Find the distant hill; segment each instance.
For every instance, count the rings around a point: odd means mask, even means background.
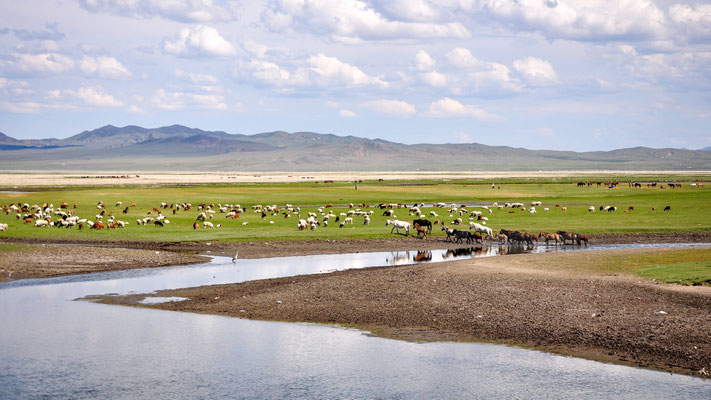
[[[19,140],[0,133],[0,170],[42,170],[65,171],[73,170],[196,171],[392,171],[418,170],[431,171],[482,170],[549,170],[564,169],[579,170],[602,169],[631,170],[657,170],[708,169],[711,164],[711,147],[702,150],[662,149],[639,147],[609,151],[585,152],[538,150],[479,144],[420,144],[408,145],[384,140],[308,132],[268,132],[251,135],[231,134],[220,131],[208,131],[177,125],[155,128],[145,128],[131,125],[123,127],[108,125],[97,129],[82,132],[65,139]]]
[[[711,146],[706,147],[699,150],[703,151],[711,151]]]

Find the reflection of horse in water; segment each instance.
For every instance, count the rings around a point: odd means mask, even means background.
[[[398,264],[405,263],[410,261],[410,253],[409,251],[401,252],[399,251],[395,251],[397,252],[392,252],[389,254],[391,255],[386,257],[386,262],[389,264]]]
[[[482,253],[484,247],[480,246],[475,247],[461,248],[449,249],[443,254],[443,258],[446,259],[454,257],[460,257],[471,256],[472,254],[476,255]]]
[[[432,254],[431,250],[428,250],[424,251],[418,251],[414,257],[413,261],[420,262],[424,262],[431,261],[432,259]]]

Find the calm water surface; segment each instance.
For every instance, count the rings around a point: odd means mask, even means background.
[[[367,336],[364,332],[330,326],[253,321],[223,317],[102,305],[74,299],[90,295],[113,293],[144,293],[162,289],[205,285],[381,265],[409,263],[430,257],[433,261],[465,257],[497,255],[507,250],[497,247],[468,249],[458,254],[444,250],[348,254],[232,261],[225,257],[215,257],[210,264],[104,273],[49,279],[20,281],[0,285],[0,366],[0,398],[189,398],[395,398],[408,399],[501,397],[506,398],[711,398],[711,382],[696,378],[601,363],[497,345],[454,343],[410,343]],[[540,245],[533,251],[551,251]],[[590,247],[602,250],[614,246]],[[507,248],[515,253],[524,249]]]

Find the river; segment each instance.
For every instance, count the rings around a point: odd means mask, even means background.
[[[498,345],[463,343],[416,343],[377,338],[360,331],[333,326],[255,321],[224,317],[105,305],[75,299],[98,294],[148,293],[156,290],[224,283],[344,269],[411,262],[418,252],[386,252],[238,260],[236,264],[226,257],[214,257],[209,264],[101,273],[0,284],[0,366],[0,398],[15,398],[130,399],[143,398],[193,399],[198,398],[381,398],[408,399],[501,397],[508,398],[711,398],[711,380],[609,364]],[[464,257],[497,255],[500,248],[496,246],[458,255],[448,254],[446,250],[431,250],[432,261]]]

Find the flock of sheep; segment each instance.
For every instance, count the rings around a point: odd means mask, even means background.
[[[527,236],[523,239],[500,232],[496,234],[486,224],[494,210],[511,213],[520,212],[537,213],[537,207],[542,207],[542,202],[534,201],[527,205],[518,201],[499,204],[472,206],[478,208],[470,210],[466,204],[459,205],[441,202],[431,204],[433,209],[423,214],[424,203],[416,203],[410,207],[401,203],[383,203],[371,208],[368,204],[349,204],[337,211],[332,203],[321,207],[313,207],[303,213],[300,207],[287,204],[283,206],[271,205],[251,205],[251,212],[259,214],[274,225],[273,217],[294,218],[296,228],[301,231],[313,230],[333,224],[342,227],[356,224],[369,225],[376,208],[380,209],[377,214],[386,218],[386,226],[392,226],[391,233],[401,233],[408,237],[411,233],[422,239],[432,232],[433,226],[439,224],[446,235],[446,240],[455,241],[480,242],[489,239],[505,242],[519,241],[532,242]],[[109,211],[103,201],[96,203],[96,214],[87,218],[81,218],[76,214],[77,204],[71,207],[66,202],[57,207],[52,204],[35,205],[23,204],[12,204],[2,207],[6,214],[14,213],[18,220],[40,227],[107,229],[124,228],[131,223],[117,218],[113,213],[126,215],[135,204],[124,207],[121,201],[115,202],[113,211]],[[193,229],[223,227],[223,222],[219,223],[213,219],[220,213],[222,221],[239,219],[247,210],[239,204],[209,204],[203,203],[196,206],[197,214],[192,225]],[[163,203],[147,211],[145,215],[135,220],[136,224],[142,226],[150,225],[164,227],[171,223],[166,214],[191,211],[193,207],[191,203]],[[544,238],[548,244],[551,239],[557,244],[566,242],[554,235],[543,232],[535,238]],[[413,221],[398,220],[396,213],[406,213]],[[616,206],[600,206],[598,210],[611,212],[616,210]],[[8,224],[0,224],[0,231],[8,230]],[[596,207],[590,206],[587,211],[596,212]],[[567,211],[567,207],[556,204],[563,211]],[[240,224],[244,226],[250,223],[245,221]],[[542,211],[551,211],[547,206]],[[441,221],[438,213],[444,214]]]

